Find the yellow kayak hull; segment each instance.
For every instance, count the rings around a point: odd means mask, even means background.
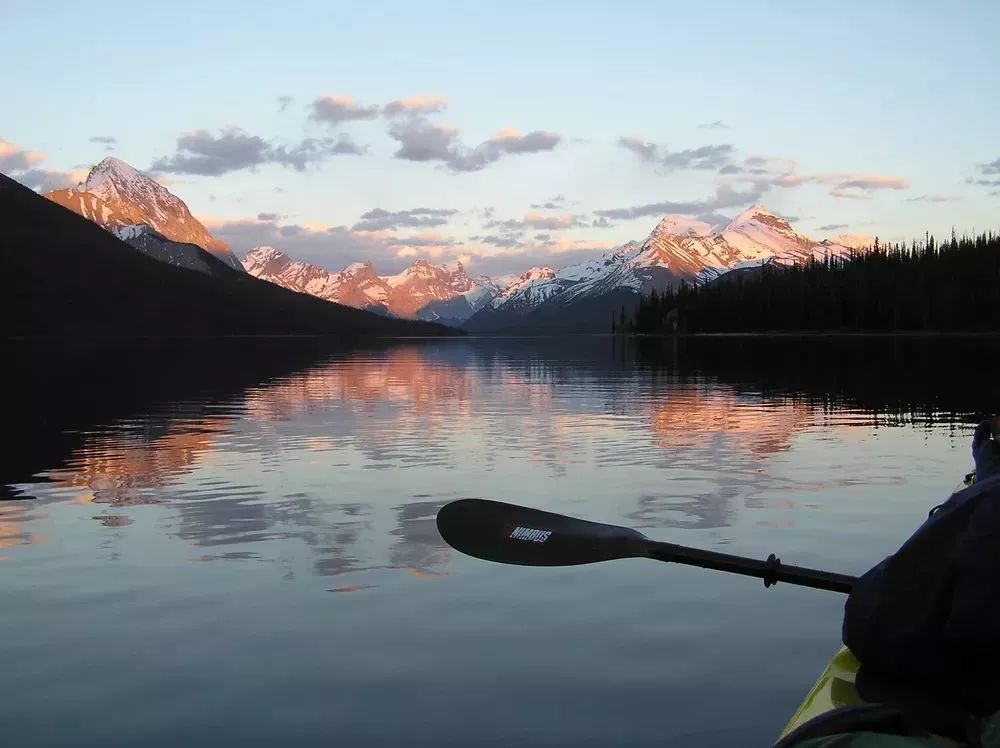
[[[796,729],[815,717],[834,709],[863,703],[855,685],[855,679],[860,666],[859,662],[848,648],[842,646],[831,660],[817,681],[791,718],[779,737],[779,741]]]

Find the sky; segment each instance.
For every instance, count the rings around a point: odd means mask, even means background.
[[[97,161],[110,154],[152,175],[186,202],[196,216],[239,255],[264,244],[335,271],[353,261],[371,260],[380,273],[395,273],[417,258],[463,263],[474,273],[517,274],[534,265],[567,266],[649,233],[662,215],[676,213],[718,224],[756,202],[788,218],[799,232],[817,238],[849,232],[893,240],[1000,227],[1000,52],[995,41],[1000,2],[746,2],[348,3],[302,2],[41,3],[6,0],[0,13],[0,69],[7,71],[0,100],[0,170],[41,191],[76,184]]]

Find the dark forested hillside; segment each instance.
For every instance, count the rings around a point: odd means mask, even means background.
[[[1000,331],[1000,236],[991,232],[971,237],[955,237],[939,244],[929,235],[921,244],[882,246],[877,241],[871,249],[844,260],[827,259],[793,267],[765,267],[757,274],[726,277],[704,285],[686,285],[644,298],[633,315],[617,326],[619,331],[656,334],[665,332],[870,331]]]
[[[391,319],[296,293],[236,271],[222,272],[215,277],[171,266],[143,254],[98,226],[0,174],[0,337],[59,337],[88,338],[304,334],[332,335],[346,340],[382,336],[459,334],[440,325]]]

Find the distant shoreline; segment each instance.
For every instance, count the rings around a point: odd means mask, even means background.
[[[1000,330],[995,331],[848,331],[779,331],[745,332],[691,333],[661,334],[652,334],[642,333],[623,335],[623,337],[668,339],[673,337],[688,338],[768,337],[794,337],[798,338],[815,337],[859,337],[926,338],[947,337],[951,338],[966,337],[1000,337]]]

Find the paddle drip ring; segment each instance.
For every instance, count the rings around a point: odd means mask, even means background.
[[[763,577],[765,589],[778,583],[778,574],[781,563],[778,557],[773,553],[768,556],[765,562],[766,566],[766,570]]]

